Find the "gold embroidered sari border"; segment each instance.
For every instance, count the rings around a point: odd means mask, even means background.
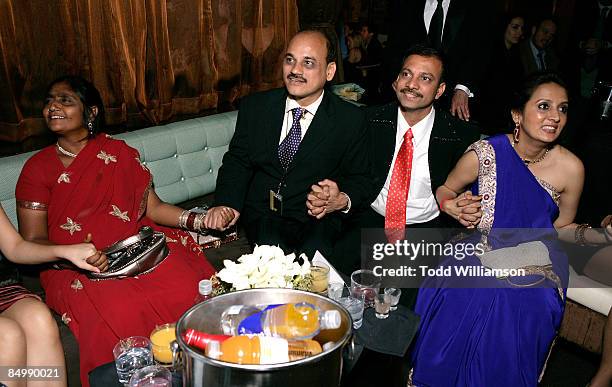
[[[16,202],[18,207],[21,208],[35,210],[43,211],[47,211],[48,209],[48,205],[40,202],[26,201],[17,200]]]

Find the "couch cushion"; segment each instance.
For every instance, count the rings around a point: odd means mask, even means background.
[[[576,302],[606,316],[607,316],[612,304],[612,289],[603,284],[593,280],[587,276],[579,275],[570,267],[570,277],[569,286],[567,290],[567,298]]]

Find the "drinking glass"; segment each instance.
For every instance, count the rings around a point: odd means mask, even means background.
[[[132,376],[129,383],[129,387],[172,387],[172,375],[170,371],[162,366],[158,365],[151,365],[137,370]]]
[[[353,272],[351,275],[351,295],[356,298],[364,296],[364,304],[366,308],[374,306],[374,299],[380,288],[380,278],[375,275],[372,270],[361,269]]]
[[[375,297],[375,317],[379,319],[385,319],[389,317],[390,308],[390,304],[388,298],[385,294],[376,294]]]
[[[363,321],[364,305],[364,297],[362,296],[356,298],[349,295],[349,296],[341,298],[337,300],[342,306],[346,308],[350,315],[353,321],[353,329],[359,329],[362,325]]]
[[[312,284],[311,291],[321,294],[325,294],[327,290],[329,281],[329,275],[330,267],[322,263],[318,263],[315,265],[311,266]]]
[[[337,282],[335,283],[330,283],[328,286],[328,296],[329,298],[337,301],[342,295],[344,287],[344,283]]]
[[[172,365],[172,351],[170,345],[171,341],[176,340],[175,328],[175,324],[164,324],[155,328],[150,335],[150,339],[152,344],[152,351],[155,361],[161,364],[168,365]]]
[[[121,339],[115,346],[113,351],[119,382],[125,385],[129,382],[131,377],[135,371],[142,368],[153,364],[152,347],[150,340],[148,338],[140,336],[133,336],[125,339]]]
[[[397,288],[385,288],[384,291],[385,296],[387,297],[390,304],[390,310],[393,311],[397,309],[397,306],[399,302],[401,294],[401,289]]]

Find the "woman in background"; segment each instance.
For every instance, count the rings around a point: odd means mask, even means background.
[[[0,286],[0,366],[17,368],[34,367],[57,368],[62,373],[61,378],[56,381],[29,382],[27,386],[66,386],[64,354],[57,326],[49,310],[39,298],[15,281]],[[0,250],[12,262],[23,264],[35,264],[54,261],[58,258],[65,258],[81,269],[99,272],[98,268],[87,262],[99,261],[100,255],[91,243],[61,246],[55,245],[42,245],[24,241],[14,228],[0,205]],[[25,380],[0,380],[9,387],[26,385]]]
[[[481,96],[478,96],[480,113],[479,118],[482,130],[487,134],[508,133],[510,130],[508,124],[511,118],[509,114],[511,99],[511,92],[521,80],[521,65],[518,58],[517,45],[522,39],[525,28],[525,21],[523,16],[518,14],[508,14],[503,16],[499,24],[502,28],[495,34],[490,56],[486,79],[483,84]]]

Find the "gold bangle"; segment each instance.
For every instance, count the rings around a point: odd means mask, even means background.
[[[187,225],[187,221],[190,211],[188,210],[184,210],[180,215],[178,221],[178,227],[184,229],[185,229]]]
[[[584,224],[580,224],[576,227],[575,232],[575,240],[578,245],[583,246],[587,245],[587,243],[585,237],[585,233],[586,229],[590,229],[592,227],[591,226],[585,223]]]

